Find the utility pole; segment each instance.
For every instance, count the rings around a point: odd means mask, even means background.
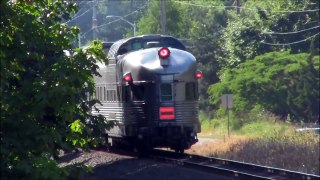
[[[96,29],[97,25],[96,10],[96,0],[93,0],[92,4],[93,2],[93,9],[92,24],[93,36],[93,40],[97,39],[96,38]]]
[[[240,14],[240,9],[241,3],[240,5],[240,0],[236,0],[237,12],[237,14]]]
[[[136,33],[136,26],[134,20],[133,23],[134,21],[133,26],[133,37],[135,37]],[[133,0],[131,0],[130,5],[130,12],[133,12]],[[129,20],[132,21],[132,19]]]
[[[78,47],[81,47],[81,36],[79,32],[78,37]]]
[[[78,34],[78,46],[80,49],[81,45],[81,30]],[[76,20],[76,24],[79,25],[78,20]]]
[[[165,4],[164,0],[160,0],[160,18],[161,30],[161,34],[166,34],[166,17]]]

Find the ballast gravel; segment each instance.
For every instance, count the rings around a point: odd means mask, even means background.
[[[133,179],[146,180],[152,179],[157,180],[181,180],[199,180],[204,179],[208,180],[217,179],[221,180],[232,179],[224,176],[215,175],[213,174],[192,169],[173,164],[169,164],[160,162],[150,159],[133,157],[125,155],[110,153],[105,151],[93,150],[89,151],[91,152],[80,152],[62,156],[58,162],[60,166],[68,166],[77,163],[82,163],[93,167],[93,172],[84,175],[81,179],[90,180],[118,179],[125,180],[123,179],[129,180]]]

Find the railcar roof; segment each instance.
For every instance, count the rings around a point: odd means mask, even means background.
[[[155,34],[154,35],[150,34],[152,35],[145,35],[128,38],[117,41],[112,45],[108,53],[108,58],[111,59],[115,59],[117,55],[125,54],[126,52],[130,52],[135,51],[140,49],[144,49],[154,47],[161,47],[165,46],[166,47],[170,47],[183,50],[186,50],[185,46],[177,39],[171,36]]]

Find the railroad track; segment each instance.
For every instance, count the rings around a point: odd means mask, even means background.
[[[320,176],[293,171],[282,169],[252,164],[218,158],[210,157],[206,157],[195,155],[186,154],[182,155],[178,155],[174,152],[162,150],[155,150],[151,158],[155,159],[160,161],[173,163],[187,167],[204,171],[216,174],[221,175],[243,179],[265,179],[282,180],[287,179],[315,180],[319,180]]]

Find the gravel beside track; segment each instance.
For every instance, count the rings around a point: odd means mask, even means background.
[[[196,180],[206,179],[210,180],[215,179],[224,180],[233,179],[222,176],[218,176],[213,174],[191,169],[180,166],[179,165],[162,163],[154,160],[149,159],[132,157],[127,155],[116,154],[107,152],[106,151],[92,150],[91,152],[85,152],[75,153],[63,156],[59,161],[60,166],[67,166],[76,163],[84,163],[85,165],[89,165],[93,167],[93,173],[87,174],[82,179],[94,180],[111,179],[151,179],[184,179],[191,180],[198,179]]]

